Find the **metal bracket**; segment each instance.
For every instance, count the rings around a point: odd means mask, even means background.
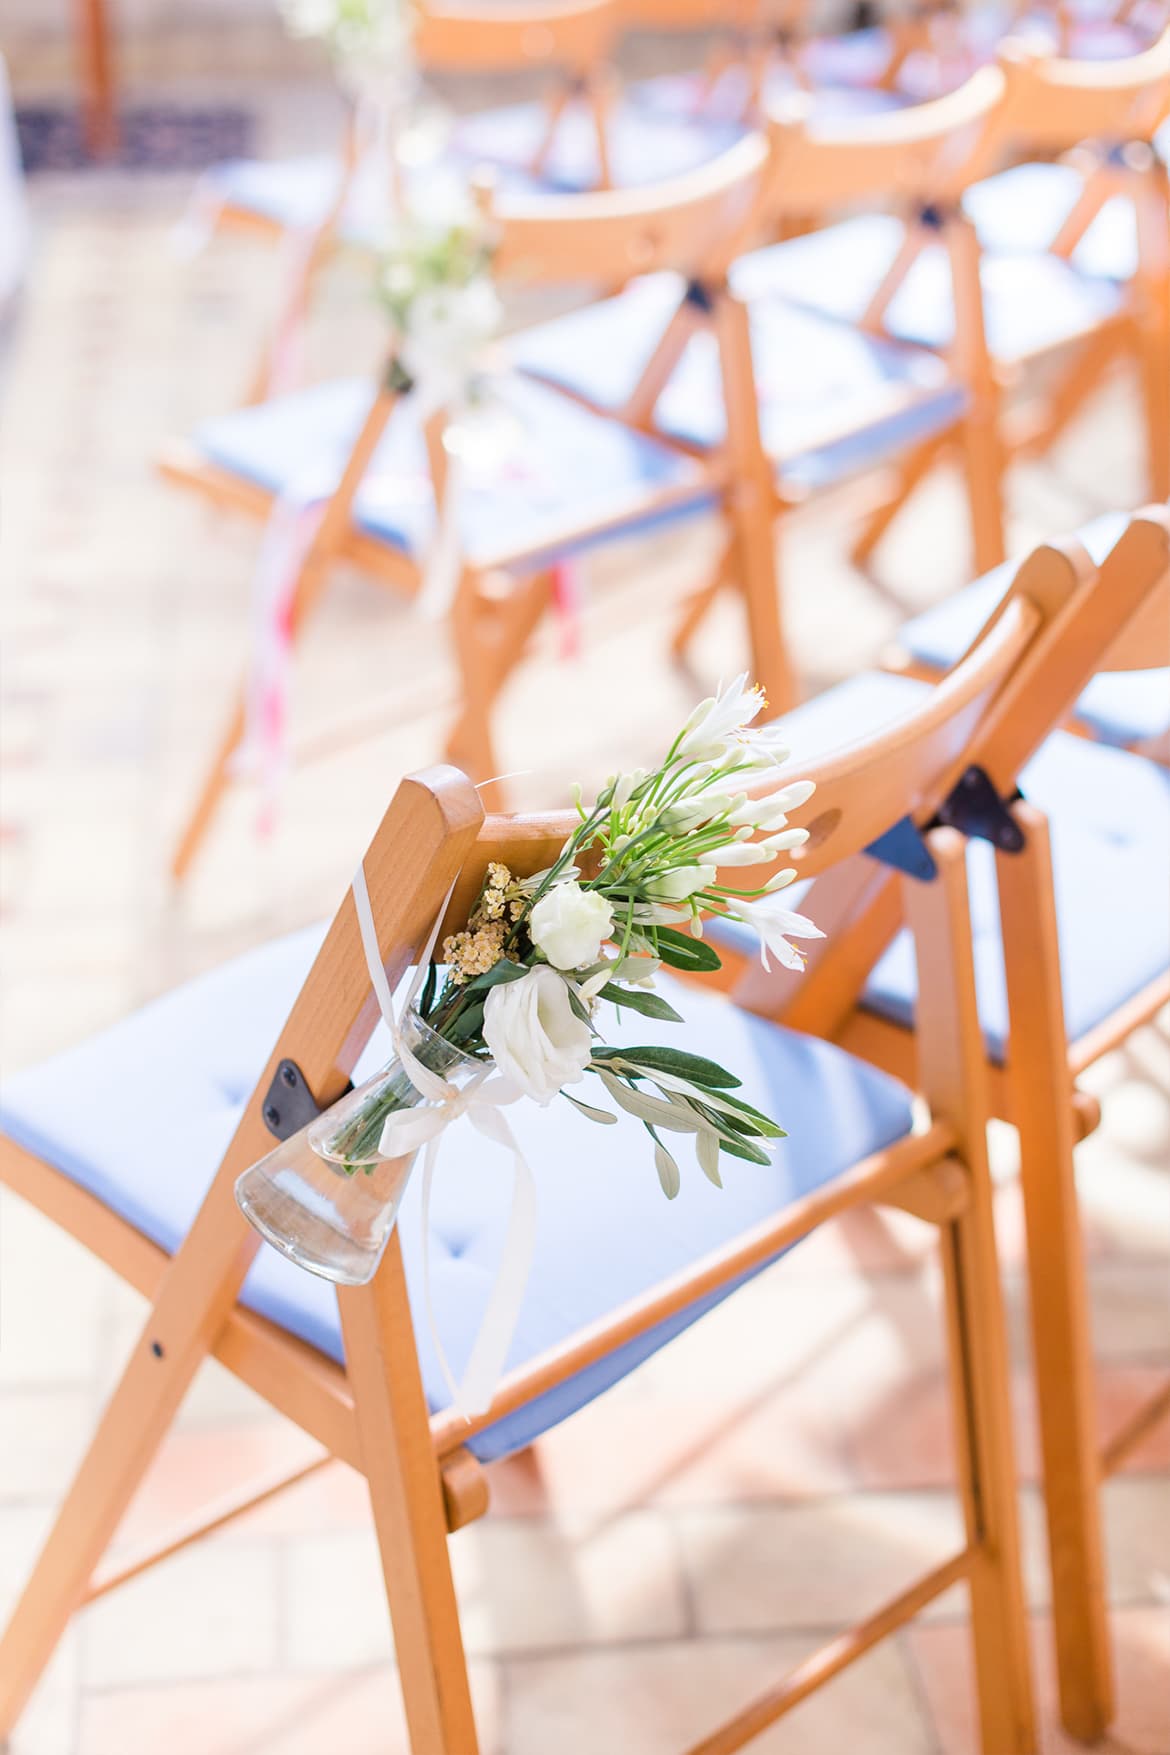
[[[922,881],[932,881],[937,875],[937,866],[922,832],[909,816],[903,818],[865,849],[869,856]]]
[[[966,770],[950,795],[940,808],[936,819],[937,823],[955,828],[966,837],[987,840],[1004,853],[1018,853],[1025,847],[1025,837],[1009,808],[1014,799],[1020,797],[1018,790],[1006,799],[1001,797],[986,771],[976,764]]]
[[[692,305],[704,314],[710,314],[714,309],[716,290],[701,279],[694,278],[688,283],[684,297],[686,302]]]
[[[954,827],[965,837],[987,840],[1004,853],[1022,852],[1026,840],[1009,807],[1013,800],[1021,796],[1018,790],[1007,801],[1000,797],[986,771],[975,765],[969,767],[926,829],[941,825]],[[924,831],[907,815],[866,848],[867,855],[921,881],[932,881],[938,874]]]
[[[262,1118],[267,1129],[279,1140],[287,1140],[317,1118],[322,1108],[313,1096],[297,1063],[289,1058],[279,1063],[261,1107]]]

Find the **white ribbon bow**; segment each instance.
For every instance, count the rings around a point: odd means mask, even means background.
[[[428,1327],[439,1365],[456,1408],[467,1420],[489,1409],[513,1338],[528,1281],[536,1234],[536,1190],[533,1174],[501,1109],[521,1096],[520,1089],[487,1066],[460,1088],[420,1063],[404,1038],[403,1023],[423,983],[451,892],[444,899],[402,1005],[397,1011],[383,964],[363,867],[357,868],[352,887],[361,938],[373,989],[404,1072],[429,1106],[389,1115],[380,1140],[380,1150],[387,1158],[402,1157],[425,1147],[421,1207],[424,1295]],[[477,1131],[512,1154],[513,1177],[511,1209],[497,1275],[461,1380],[455,1381],[441,1338],[433,1306],[430,1265],[430,1201],[441,1136],[452,1122],[465,1116]]]

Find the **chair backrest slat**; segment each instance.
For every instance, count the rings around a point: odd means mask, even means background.
[[[1170,31],[1169,27],[1150,48],[1135,56],[1108,60],[1057,59],[1040,54],[1023,42],[1010,42],[1000,49],[999,66],[1004,78],[1003,131],[1014,143],[1034,151],[1062,151],[1091,138],[1121,143],[1150,139],[1170,111]]]
[[[552,68],[580,78],[600,68],[612,55],[622,22],[617,0],[544,0],[539,4],[468,6],[425,6],[419,10],[414,43],[420,64],[430,73],[508,73],[533,67]]]
[[[719,274],[731,260],[758,201],[768,158],[767,141],[753,134],[694,171],[645,188],[601,191],[563,196],[484,191],[484,204],[495,232],[495,270],[499,278],[529,283],[584,281],[615,285],[633,276],[671,268],[688,275]]]

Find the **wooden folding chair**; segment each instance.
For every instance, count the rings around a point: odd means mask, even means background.
[[[1145,405],[1150,483],[1156,497],[1170,492],[1169,390],[1170,230],[1166,169],[1151,143],[1170,102],[1170,29],[1142,55],[1102,62],[1044,60],[1020,45],[1008,45],[999,57],[1003,99],[969,154],[956,138],[951,159],[940,161],[933,195],[892,184],[885,198],[898,214],[869,213],[789,241],[754,259],[753,274],[760,289],[861,322],[878,332],[943,351],[959,365],[970,388],[986,474],[1001,476],[1011,455],[1049,446],[1120,353],[1138,364]],[[853,550],[863,562],[939,456],[936,444],[908,462],[899,491],[876,515]],[[1021,166],[989,178],[1006,154],[1054,152],[1097,139],[1107,143],[1082,192],[1080,173],[1065,166]],[[1110,195],[1131,212],[1138,238],[1115,208],[1107,233],[1078,251],[1083,233]],[[981,524],[992,533],[1001,517],[1002,485],[992,491]],[[975,555],[980,570],[1003,558],[986,539]],[[1003,412],[1022,387],[1031,391],[1032,405]]]
[[[1157,645],[1152,643],[1145,663],[1137,670],[1117,671],[1099,670],[1078,697],[1065,729],[1126,750],[1170,764],[1170,670],[1156,665]],[[883,657],[883,668],[933,682],[951,668],[971,645],[1010,583],[1014,566],[1009,561],[969,587],[952,594],[905,624]],[[1097,564],[1103,562],[1125,528],[1127,514],[1107,512],[1076,533]]]
[[[191,442],[170,447],[159,461],[164,475],[220,504],[263,516],[332,464],[336,480],[320,490],[325,510],[298,564],[288,605],[295,640],[337,561],[348,561],[407,594],[416,594],[426,579],[436,513],[460,520],[458,579],[449,619],[460,688],[458,714],[445,753],[478,777],[498,772],[489,731],[493,704],[549,604],[555,566],[605,540],[670,519],[722,511],[726,533],[717,569],[743,593],[754,670],[779,706],[795,696],[777,595],[768,501],[768,463],[761,450],[746,316],[726,287],[725,266],[754,207],[767,158],[766,142],[752,136],[707,168],[654,190],[562,197],[499,196],[486,215],[496,238],[494,267],[501,284],[530,286],[671,271],[680,289],[655,318],[646,377],[662,385],[673,371],[676,316],[709,335],[715,356],[710,413],[724,420],[720,442],[703,458],[593,412],[558,391],[509,374],[494,380],[495,392],[516,417],[521,436],[517,458],[481,482],[449,486],[444,415],[420,428],[411,399],[390,373],[381,389],[361,383],[326,385],[243,409],[203,427]],[[246,691],[242,688],[175,856],[174,875],[183,875],[217,805],[246,725]]]
[[[1034,644],[970,745],[968,775],[948,818],[968,827],[979,999],[992,1111],[1018,1128],[1027,1227],[1031,1314],[1053,1586],[1053,1611],[1063,1718],[1073,1736],[1100,1737],[1113,1714],[1098,1489],[1170,1405],[1170,1385],[1100,1445],[1094,1432],[1085,1290],[1072,1149],[1099,1121],[1099,1104],[1074,1084],[1086,1068],[1156,1014],[1170,997],[1170,943],[1165,924],[1165,875],[1170,863],[1170,780],[1165,769],[1138,756],[1056,732],[1098,666],[1117,672],[1170,658],[1170,510],[1154,507],[1137,516],[1079,590],[1064,580],[1050,598],[1047,636]],[[798,992],[785,976],[750,971],[733,988],[737,1001],[796,1028],[815,1030],[912,1082],[916,1057],[931,1054],[930,1021],[915,1000],[915,964],[895,883],[870,859],[816,887],[805,903],[830,934],[813,952]],[[802,712],[830,738],[834,724],[871,725],[905,710],[922,684],[881,674],[847,684],[792,717],[793,743],[800,758]],[[1096,911],[1104,897],[1115,897],[1126,928],[1102,942]],[[922,857],[912,839],[900,851],[913,867]],[[917,981],[930,978],[919,957]]]
[[[962,453],[978,565],[989,566],[1003,558],[1002,468],[995,389],[985,365],[974,234],[947,194],[993,123],[1002,94],[1002,76],[988,68],[961,90],[936,102],[850,124],[773,122],[770,176],[753,222],[754,234],[772,235],[785,220],[818,219],[895,194],[917,213],[929,214],[946,257],[961,325],[949,359],[876,333],[877,319],[866,325],[773,291],[777,258],[837,234],[851,240],[852,222],[738,257],[730,271],[731,286],[748,307],[763,442],[773,473],[771,504],[780,519],[819,493],[869,474],[922,471],[952,446]],[[515,336],[511,355],[522,368],[631,423],[703,451],[716,433],[702,350],[684,313],[671,332],[669,354],[653,352],[654,324],[669,290],[635,282],[615,298]],[[695,599],[677,630],[676,651],[692,638],[718,586]],[[853,275],[852,248],[836,248],[830,277],[848,298]],[[644,367],[677,361],[669,386]],[[909,254],[914,226],[892,222]]]
[[[583,104],[592,119],[603,183],[607,164],[605,113],[611,77],[610,64],[620,26],[618,0],[534,0],[533,5],[419,6],[414,49],[423,75],[500,75],[533,71],[549,81],[542,122],[532,139],[531,176],[539,177],[569,101]],[[328,222],[350,242],[369,243],[371,228],[382,221],[379,203],[372,217],[354,178],[374,143],[369,138],[370,118],[351,105],[340,150],[335,154],[273,161],[233,160],[211,167],[202,185],[217,228],[246,232],[277,241],[291,232],[316,232]],[[372,165],[371,183],[396,175],[393,165]]]
[[[188,1525],[154,1552],[100,1562],[201,1360],[213,1355],[369,1482],[413,1750],[419,1755],[473,1755],[477,1746],[446,1537],[487,1507],[481,1462],[523,1446],[615,1381],[823,1221],[861,1202],[895,1203],[938,1227],[944,1273],[946,1330],[966,1537],[959,1551],[802,1664],[717,1731],[698,1727],[690,1755],[730,1755],[961,1579],[967,1582],[984,1755],[1029,1755],[1036,1748],[1019,1559],[1004,1337],[985,1146],[986,1113],[961,834],[935,823],[1004,693],[1044,637],[1071,571],[1063,556],[1042,550],[1022,569],[1010,603],[967,662],[892,727],[813,764],[817,800],[801,862],[807,875],[831,874],[908,817],[922,827],[932,872],[900,881],[923,968],[922,1109],[913,1121],[910,1091],[830,1045],[749,1019],[719,996],[665,982],[687,1019],[687,1042],[733,1061],[749,1097],[779,1107],[790,1132],[775,1166],[712,1187],[696,1174],[668,1210],[642,1158],[640,1124],[623,1115],[599,1149],[589,1124],[571,1113],[520,1104],[508,1113],[536,1169],[546,1214],[516,1342],[488,1412],[467,1422],[451,1409],[421,1315],[418,1217],[408,1202],[373,1282],[337,1293],[258,1245],[231,1198],[236,1176],[267,1150],[284,1100],[278,1071],[292,1062],[313,1097],[333,1101],[369,1037],[374,1015],[352,897],[343,902],[316,957],[303,935],[245,958],[4,1089],[0,1178],[71,1231],[153,1301],[146,1324],[0,1647],[0,1734],[11,1726],[74,1610],[203,1533]],[[403,976],[458,873],[450,920],[460,921],[493,859],[521,874],[547,866],[571,825],[569,815],[487,818],[464,776],[438,768],[401,785],[363,861],[389,979]],[[450,1192],[432,1227],[437,1320],[449,1350],[481,1294],[478,1240],[499,1219],[504,1198],[480,1144],[449,1129],[439,1180]],[[173,1067],[191,1101],[207,1061],[206,1127],[174,1122]],[[217,1528],[256,1501],[248,1490],[212,1514]],[[636,1252],[611,1248],[617,1234],[644,1240]]]

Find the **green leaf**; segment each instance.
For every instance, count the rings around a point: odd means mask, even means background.
[[[696,1143],[696,1153],[699,1164],[705,1176],[717,1187],[723,1187],[719,1171],[719,1162],[720,1143],[718,1135],[709,1129],[699,1134]]]
[[[656,993],[645,989],[620,987],[610,982],[600,990],[599,997],[644,1015],[662,1020],[683,1023],[684,1019],[666,1000]]]
[[[739,1086],[742,1081],[711,1060],[674,1048],[654,1046],[619,1047],[612,1052],[623,1061],[648,1069],[650,1073],[659,1070],[690,1081],[701,1087],[719,1089]]]
[[[607,1125],[615,1125],[618,1118],[610,1112],[599,1109],[572,1096],[566,1091],[562,1091],[561,1095],[565,1096],[582,1114],[592,1121]]]
[[[647,1130],[655,1142],[655,1165],[662,1189],[668,1199],[674,1199],[681,1190],[681,1176],[677,1162],[659,1139],[655,1130],[650,1124],[646,1123]]]
[[[587,1009],[578,992],[570,983],[566,982],[566,990],[569,1000],[571,1010],[578,1019],[587,1025],[593,1034],[597,1034]]]
[[[667,926],[656,928],[656,953],[662,961],[673,967],[690,972],[711,972],[721,967],[721,959],[710,944]]]
[[[726,1092],[721,1092],[721,1108],[731,1104],[754,1126],[755,1130],[766,1137],[775,1138],[788,1138],[786,1131],[770,1118],[743,1100]]]
[[[739,1139],[732,1140],[724,1137],[720,1149],[729,1155],[768,1167],[772,1161],[764,1151],[745,1140]]]
[[[648,1095],[625,1084],[610,1072],[598,1069],[603,1082],[617,1103],[640,1120],[653,1123],[670,1131],[696,1133],[707,1125],[688,1106]]]

